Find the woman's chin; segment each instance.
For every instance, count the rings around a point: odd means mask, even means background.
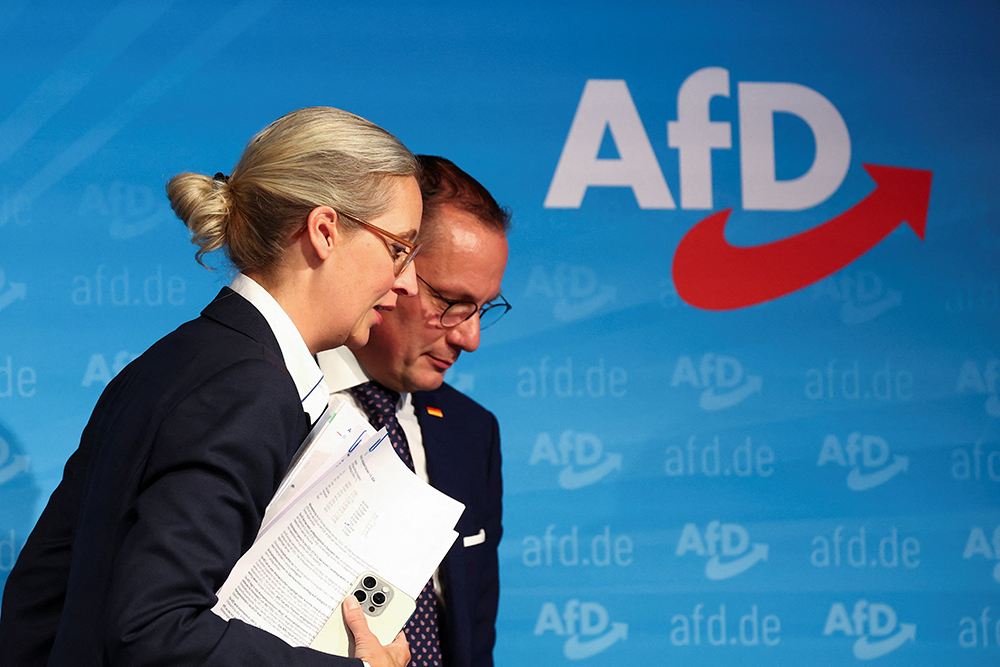
[[[365,346],[369,340],[372,328],[381,324],[383,318],[382,313],[379,307],[374,307],[366,313],[366,315],[358,321],[354,328],[349,334],[345,344],[350,349],[355,350]]]
[[[365,322],[350,333],[345,341],[345,345],[350,349],[355,350],[363,347],[369,342],[371,328],[374,324],[370,322]]]

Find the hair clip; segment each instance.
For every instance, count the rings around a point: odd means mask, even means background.
[[[217,172],[212,179],[225,183],[229,183],[229,177],[221,172]]]

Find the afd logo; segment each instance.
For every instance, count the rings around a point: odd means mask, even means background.
[[[553,316],[557,321],[570,322],[587,317],[615,300],[617,293],[616,287],[600,281],[595,271],[586,266],[561,263],[551,270],[543,266],[536,266],[532,269],[524,295],[528,298],[543,297],[554,301],[553,308]]]
[[[78,208],[79,217],[96,216],[107,220],[109,225],[108,229],[110,237],[116,239],[125,239],[134,237],[150,231],[164,222],[174,220],[174,214],[161,198],[148,186],[115,181],[109,184],[91,184],[85,190]]]
[[[116,375],[127,365],[139,356],[123,349],[115,354],[110,364],[104,354],[96,353],[91,355],[81,383],[81,387],[89,387],[95,383],[101,386],[106,386],[111,380]]]
[[[961,395],[971,393],[982,395],[988,395],[984,405],[985,412],[991,417],[1000,417],[1000,398],[997,390],[1000,377],[1000,359],[992,358],[980,365],[975,360],[968,360],[963,363],[956,385],[956,393]]]
[[[846,325],[857,325],[872,321],[891,309],[900,306],[902,302],[902,295],[898,290],[885,288],[880,277],[872,271],[843,271],[836,275],[825,279],[815,285],[811,290],[814,299],[828,298],[840,304],[839,320]]]
[[[971,616],[963,617],[958,624],[962,628],[959,634],[958,643],[963,648],[990,648],[990,639],[993,635],[993,647],[1000,647],[1000,620],[994,621],[989,617],[991,606],[986,606],[981,611],[978,620]]]
[[[963,559],[971,559],[976,556],[981,556],[988,560],[997,560],[992,572],[993,580],[1000,584],[1000,524],[992,532],[992,548],[982,527],[972,527],[970,534],[963,552]]]
[[[823,636],[831,636],[839,633],[847,637],[856,637],[853,647],[854,657],[860,660],[872,660],[881,657],[898,649],[907,642],[916,642],[916,624],[908,623],[899,623],[895,610],[888,605],[880,603],[870,603],[862,598],[854,604],[852,612],[848,614],[846,606],[838,601],[831,606],[823,631]]]
[[[561,468],[558,479],[560,487],[564,489],[577,489],[597,483],[613,472],[622,470],[622,455],[618,453],[605,453],[601,440],[593,434],[581,433],[566,430],[555,440],[546,432],[538,434],[529,462],[532,467],[543,461]]]
[[[16,397],[27,399],[34,397],[37,392],[37,371],[32,366],[25,366],[15,365],[13,357],[9,356],[0,359],[0,399]]]
[[[0,485],[3,485],[21,473],[27,471],[29,466],[30,460],[28,456],[24,455],[11,455],[11,449],[8,443],[4,438],[0,437]]]
[[[682,299],[691,305],[712,311],[747,307],[783,296],[834,274],[875,246],[905,221],[923,240],[930,194],[931,172],[866,164],[864,168],[876,183],[876,189],[847,211],[811,229],[790,237],[757,246],[737,247],[726,242],[725,228],[732,209],[719,210],[698,223],[682,238],[673,260],[673,280]],[[762,211],[800,211],[824,202],[839,189],[849,169],[852,149],[848,128],[837,108],[819,92],[800,84],[785,82],[738,82],[738,108],[742,209]],[[630,186],[641,209],[673,209],[677,208],[627,85],[623,80],[588,80],[582,94],[545,200],[546,208],[579,208],[589,187]],[[731,97],[730,72],[718,66],[696,70],[682,83],[677,96],[677,120],[667,122],[668,147],[677,150],[682,209],[714,209],[712,151],[733,149],[732,123],[710,119],[711,101],[717,97]],[[792,114],[806,123],[816,144],[813,161],[805,173],[792,179],[777,179],[774,128],[774,114]],[[607,131],[619,157],[598,158]]]
[[[20,226],[26,226],[32,222],[32,202],[30,198],[22,194],[13,194],[9,186],[5,185],[0,190],[0,229],[8,224]]]
[[[977,441],[970,446],[959,446],[952,451],[950,474],[952,478],[958,481],[981,481],[1000,482],[1000,443],[985,443]],[[984,444],[991,449],[984,451]]]
[[[864,491],[882,485],[900,473],[908,470],[909,457],[902,455],[894,455],[889,463],[890,451],[889,446],[883,438],[873,435],[863,435],[859,432],[853,432],[848,436],[846,446],[842,446],[836,435],[830,434],[825,437],[816,465],[820,468],[828,463],[834,463],[842,467],[851,467],[846,479],[847,487],[853,491]]]
[[[705,576],[710,580],[723,580],[735,577],[768,558],[769,546],[760,542],[751,543],[748,531],[741,525],[728,523],[724,524],[716,519],[707,524],[703,535],[695,523],[686,523],[683,529],[675,551],[676,556],[681,557],[690,552],[707,559],[705,566]]]
[[[580,660],[592,657],[607,650],[619,641],[627,640],[628,624],[610,621],[610,617],[606,609],[596,602],[582,602],[577,599],[571,599],[566,604],[561,614],[555,603],[547,601],[542,607],[534,631],[534,636],[541,636],[550,631],[559,637],[567,637],[563,647],[563,653],[566,658],[572,660]]]
[[[10,306],[16,301],[21,300],[25,300],[27,292],[26,283],[11,282],[7,284],[5,272],[0,267],[0,312]]]
[[[745,375],[742,364],[733,357],[706,353],[697,361],[686,355],[679,357],[672,376],[670,386],[674,388],[683,385],[702,390],[699,401],[700,407],[706,411],[716,411],[726,409],[738,404],[754,393],[760,393],[762,386],[761,376]]]

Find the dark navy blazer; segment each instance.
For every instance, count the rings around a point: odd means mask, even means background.
[[[81,667],[171,665],[360,667],[362,661],[325,655],[306,648],[293,648],[272,635],[236,620],[227,622],[211,612],[219,588],[238,559],[252,544],[267,504],[310,425],[275,338],[262,315],[242,297],[226,287],[198,318],[163,338],[113,379],[100,399],[58,486],[8,577],[0,620],[0,667]]]
[[[440,567],[445,607],[445,621],[441,630],[444,667],[492,667],[499,593],[498,546],[501,538],[502,490],[499,427],[494,415],[474,401],[445,383],[438,390],[413,393],[414,406],[421,429],[430,484],[467,506],[456,527],[459,536]]]

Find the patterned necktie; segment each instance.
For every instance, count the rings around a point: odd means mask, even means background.
[[[438,603],[432,579],[426,584],[416,600],[416,609],[404,628],[409,645],[412,667],[442,667],[438,616]],[[373,381],[353,387],[350,392],[359,402],[375,429],[385,427],[394,449],[411,471],[414,467],[408,443],[396,416],[396,407],[400,394]]]

